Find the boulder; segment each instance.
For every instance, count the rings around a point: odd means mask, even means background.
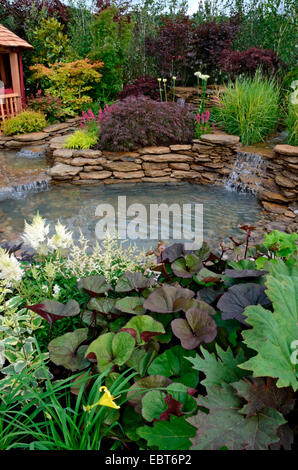
[[[296,157],[298,156],[298,146],[294,146],[288,145],[279,144],[274,147],[274,151],[277,153],[284,155],[286,155]]]
[[[275,182],[280,186],[292,189],[296,187],[296,183],[288,178],[282,175],[277,175],[275,178]]]
[[[22,142],[33,142],[37,141],[42,140],[48,137],[48,134],[44,132],[36,132],[32,133],[19,135],[17,135],[13,137],[15,141],[16,140]]]
[[[86,149],[81,149],[79,150],[75,150],[73,155],[76,157],[91,158],[91,159],[100,157],[102,156],[102,152],[100,150]]]
[[[113,171],[128,172],[134,171],[141,170],[141,166],[142,165],[131,162],[125,162],[119,161],[121,162],[106,162],[104,165],[104,167],[108,169]]]
[[[141,178],[144,176],[144,172],[142,171],[132,171],[128,172],[114,171],[113,173],[115,178],[122,179],[128,179]]]
[[[287,203],[288,201],[288,199],[281,194],[279,193],[264,190],[259,192],[259,199],[271,202],[283,203]]]
[[[201,135],[200,139],[202,142],[206,142],[212,144],[220,145],[231,146],[238,144],[240,140],[239,136],[223,134],[205,134]]]
[[[179,144],[175,145],[171,145],[170,147],[171,151],[175,152],[182,151],[190,151],[192,146],[190,145],[182,144]]]
[[[262,201],[262,204],[265,210],[269,212],[272,212],[278,214],[283,214],[286,212],[287,208],[287,206],[285,206],[278,204],[273,203],[264,201]]]
[[[190,168],[189,164],[185,163],[170,163],[169,165],[171,169],[178,170],[189,170]]]
[[[61,148],[63,149],[56,149],[53,153],[53,157],[56,158],[56,157],[63,158],[71,158],[73,154],[74,151],[71,149],[65,149]]]
[[[154,162],[158,163],[158,162],[162,163],[167,162],[183,162],[181,163],[188,162],[192,162],[193,158],[189,156],[179,154],[169,153],[168,154],[152,155],[145,154],[141,156],[142,160],[146,162]]]
[[[162,146],[158,147],[152,146],[154,147],[147,147],[139,149],[138,148],[138,153],[142,155],[148,154],[152,155],[160,155],[165,154],[170,152],[170,148],[168,147],[164,147]]]
[[[172,171],[168,168],[166,169],[157,170],[151,169],[145,170],[145,175],[148,177],[161,177],[169,175],[171,172]]]
[[[172,173],[172,177],[179,179],[191,179],[200,178],[200,173],[199,173],[195,171],[190,171],[174,170]]]
[[[112,172],[108,171],[94,171],[92,172],[88,172],[80,173],[80,175],[81,179],[85,179],[100,180],[108,178],[112,176]]]
[[[106,159],[101,157],[99,158],[94,159],[90,158],[77,157],[72,159],[72,165],[77,166],[85,166],[92,165],[90,166],[99,165],[97,164],[101,165],[105,163],[106,161]]]
[[[47,171],[46,173],[50,176],[54,178],[58,177],[61,178],[65,177],[74,176],[78,174],[84,168],[80,167],[76,167],[71,165],[67,165],[62,163],[58,163]]]
[[[54,133],[64,129],[69,128],[69,123],[65,122],[67,123],[63,123],[53,124],[45,128],[44,131],[46,133]]]

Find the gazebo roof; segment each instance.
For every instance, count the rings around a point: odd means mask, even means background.
[[[27,42],[19,37],[11,31],[3,26],[4,25],[0,24],[0,47],[17,48],[29,49],[33,49],[33,46],[31,45]]]

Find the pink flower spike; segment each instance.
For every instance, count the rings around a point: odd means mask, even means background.
[[[213,129],[215,129],[215,124],[213,120],[212,125]]]
[[[206,122],[209,120],[210,116],[210,112],[207,108],[207,110],[205,114]]]
[[[204,120],[204,114],[202,111],[201,118],[202,123],[206,122]]]
[[[200,122],[200,114],[198,113],[196,117],[197,122]]]

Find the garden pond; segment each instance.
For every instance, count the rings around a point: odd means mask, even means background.
[[[118,196],[126,196],[126,203],[127,207],[135,203],[143,204],[147,209],[148,219],[148,225],[157,224],[156,220],[149,220],[149,204],[165,204],[169,205],[176,204],[192,204],[192,224],[188,229],[194,228],[194,204],[203,204],[204,216],[204,239],[210,243],[215,244],[231,235],[239,235],[238,225],[244,222],[255,223],[262,216],[262,209],[256,197],[231,191],[219,186],[210,186],[186,183],[176,184],[150,184],[146,183],[114,185],[84,186],[77,186],[66,184],[49,186],[45,172],[46,164],[42,153],[35,153],[35,159],[30,153],[22,151],[21,153],[10,152],[0,153],[2,174],[3,169],[13,182],[14,178],[21,177],[21,184],[15,185],[13,190],[0,190],[0,241],[5,242],[14,239],[24,230],[24,219],[30,221],[37,211],[45,218],[52,227],[58,219],[72,231],[75,239],[79,238],[81,229],[85,237],[93,243],[96,239],[95,228],[100,218],[94,214],[98,204],[111,204],[115,211],[117,228]],[[142,233],[141,238],[135,240],[138,246],[148,248],[155,245],[158,240],[151,240],[149,233],[147,240]],[[173,222],[170,218],[170,242],[183,240],[174,238],[172,232]],[[136,217],[127,217],[127,224]]]

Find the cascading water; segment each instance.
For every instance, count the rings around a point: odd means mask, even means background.
[[[50,187],[50,178],[46,179],[47,178],[38,180],[22,184],[13,186],[9,186],[0,188],[0,200],[11,199],[16,199],[23,198],[28,193],[35,193],[48,190]]]
[[[228,177],[224,181],[225,188],[232,191],[236,191],[242,193],[246,193],[257,194],[259,186],[266,171],[266,162],[261,155],[243,152],[238,152],[232,171]]]

